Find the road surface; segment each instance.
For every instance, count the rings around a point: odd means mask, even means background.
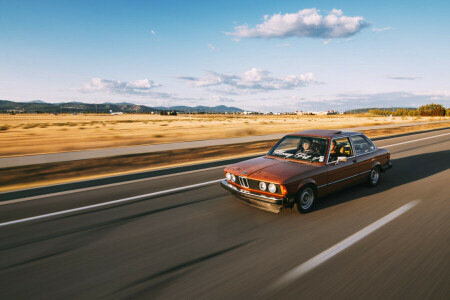
[[[59,191],[50,196],[40,195],[0,201],[0,299],[181,299],[450,299],[450,130],[438,131],[376,141],[378,147],[388,146],[392,154],[393,169],[382,176],[380,185],[373,188],[361,185],[321,198],[315,211],[304,216],[287,209],[282,214],[273,214],[244,205],[220,187],[216,181],[223,177],[222,166],[209,169],[91,187],[78,190]],[[116,200],[123,200],[114,204],[104,204]],[[185,190],[176,188],[190,186]]]

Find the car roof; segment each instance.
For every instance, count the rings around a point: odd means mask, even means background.
[[[333,138],[336,137],[354,135],[359,135],[363,133],[348,131],[334,130],[314,129],[310,129],[312,130],[307,130],[296,132],[288,135],[297,135],[299,136],[304,135],[317,136]]]

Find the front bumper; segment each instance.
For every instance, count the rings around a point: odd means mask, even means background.
[[[289,205],[289,201],[287,197],[273,197],[252,193],[248,191],[235,186],[229,183],[224,179],[221,183],[222,187],[230,192],[242,201],[247,204],[254,207],[268,211],[276,213],[280,212],[282,208],[283,208]]]

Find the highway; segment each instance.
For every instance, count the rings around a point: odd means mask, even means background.
[[[223,166],[215,166],[203,169],[68,190],[55,190],[49,195],[18,193],[22,197],[0,199],[0,299],[233,299],[450,299],[450,129],[380,140],[375,142],[378,147],[386,146],[391,152],[393,169],[382,175],[380,186],[371,188],[363,184],[322,198],[312,213],[302,215],[290,210],[274,214],[246,206],[220,187],[217,181],[223,177]]]

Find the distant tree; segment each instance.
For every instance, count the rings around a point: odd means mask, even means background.
[[[444,116],[446,115],[446,111],[443,105],[432,103],[430,104],[424,105],[420,107],[419,108],[420,116]]]

